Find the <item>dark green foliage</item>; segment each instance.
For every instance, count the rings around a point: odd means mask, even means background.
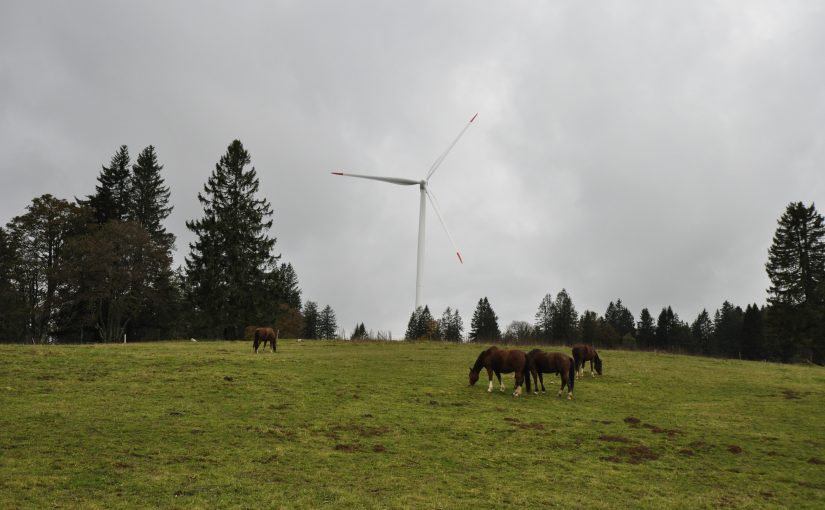
[[[441,339],[438,322],[433,317],[426,304],[423,308],[419,307],[412,313],[405,336],[405,340],[437,340]]]
[[[313,301],[306,301],[303,312],[304,324],[303,338],[310,339],[318,339],[320,336],[319,313],[317,303]]]
[[[643,308],[640,314],[637,326],[637,337],[640,347],[647,348],[655,347],[656,337],[656,328],[652,316],[647,308]]]
[[[742,357],[746,359],[757,360],[764,359],[766,352],[766,340],[763,313],[755,303],[752,305],[748,305],[744,313],[741,340]]]
[[[191,301],[201,326],[203,335],[212,337],[239,338],[246,325],[263,323],[272,312],[270,298],[274,290],[267,283],[267,276],[275,267],[278,257],[271,254],[277,239],[269,237],[272,209],[267,198],[258,198],[259,182],[254,168],[246,169],[252,159],[239,140],[234,140],[220,159],[198,198],[204,209],[204,215],[200,220],[187,221],[186,225],[197,237],[186,260],[187,275],[190,281]]]
[[[298,310],[302,309],[301,296],[302,292],[300,288],[297,275],[291,263],[282,263],[275,271],[276,289],[277,301],[284,303],[293,309]]]
[[[552,294],[548,293],[542,299],[539,305],[538,310],[535,316],[535,334],[537,339],[548,344],[553,338],[552,334],[553,322],[555,314],[555,304],[553,300]]]
[[[23,340],[22,335],[26,328],[27,309],[24,295],[19,286],[19,282],[15,275],[21,263],[17,246],[12,236],[0,225],[0,342]]]
[[[712,351],[711,344],[714,338],[714,323],[711,321],[710,316],[706,309],[703,309],[692,324],[691,329],[692,344],[690,351],[695,353],[708,354]]]
[[[338,336],[338,329],[335,312],[333,310],[330,305],[326,305],[319,314],[318,319],[318,328],[319,338],[324,339],[336,339]]]
[[[597,313],[593,311],[587,310],[581,315],[579,322],[579,329],[581,341],[588,344],[595,344],[596,342],[599,317]]]
[[[553,308],[552,329],[551,336],[552,340],[557,342],[561,341],[570,344],[577,339],[578,330],[577,332],[578,314],[573,304],[572,300],[564,288],[557,294]]]
[[[24,303],[25,313],[25,327],[17,336],[33,342],[44,342],[57,328],[57,314],[58,308],[57,295],[61,282],[58,272],[63,261],[63,248],[70,237],[84,232],[91,218],[88,210],[48,194],[33,199],[25,214],[14,218],[8,225],[9,244],[15,246],[15,265],[10,268],[10,274]]]
[[[768,298],[770,307],[766,315],[768,330],[768,355],[787,361],[799,358],[805,358],[819,364],[825,364],[825,291],[825,221],[812,204],[806,208],[800,201],[788,205],[778,224],[769,253],[766,270],[771,281]]]
[[[744,313],[741,308],[725,301],[720,309],[717,310],[714,317],[714,341],[715,351],[710,353],[728,357],[739,357],[741,350],[741,337]]]
[[[661,311],[657,320],[655,340],[655,346],[660,349],[668,349],[675,346],[675,331],[679,322],[678,316],[673,311],[669,305]]]
[[[469,335],[470,340],[476,342],[484,342],[497,341],[501,339],[501,333],[498,324],[498,318],[494,312],[487,298],[483,297],[478,303],[471,320],[471,329]]]
[[[618,333],[621,338],[628,334],[635,336],[636,332],[635,324],[635,320],[631,312],[622,304],[621,299],[617,299],[616,303],[610,302],[605,313],[604,318],[614,329]]]
[[[464,327],[463,321],[457,309],[452,311],[450,307],[447,307],[444,312],[441,319],[438,324],[441,338],[442,340],[454,342],[461,342],[463,337]]]
[[[109,167],[103,166],[99,176],[95,194],[88,196],[86,201],[79,200],[80,204],[90,207],[94,212],[95,219],[99,224],[111,220],[124,221],[128,219],[131,203],[130,195],[131,191],[130,156],[126,145],[122,145],[112,158]]]
[[[368,338],[368,334],[363,322],[357,325],[356,325],[350,338],[352,340],[363,340]]]
[[[166,231],[163,222],[169,215],[173,208],[169,203],[170,191],[160,174],[163,166],[158,163],[154,147],[150,145],[139,154],[136,164],[132,165],[131,188],[131,197],[128,218],[141,225],[150,235],[153,240],[168,252],[172,250],[175,239],[174,235]]]

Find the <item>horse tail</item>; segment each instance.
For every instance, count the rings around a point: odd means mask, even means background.
[[[568,385],[568,392],[572,394],[576,375],[576,369],[574,360],[572,358],[568,358],[569,362]]]

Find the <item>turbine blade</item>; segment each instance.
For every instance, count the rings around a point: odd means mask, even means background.
[[[401,185],[415,185],[420,184],[420,181],[409,179],[404,178],[388,177],[372,176],[339,172],[330,172],[334,175],[353,177],[374,180],[396,184]]]
[[[477,112],[464,127],[455,139],[439,157],[435,161],[429,170],[425,180],[429,181],[430,178],[435,172],[444,160],[448,154],[456,144],[476,118],[478,114]]]
[[[437,201],[434,194],[426,187],[426,192],[434,211],[442,226],[453,247],[460,262],[463,264],[463,259],[457,246],[441,214]]]

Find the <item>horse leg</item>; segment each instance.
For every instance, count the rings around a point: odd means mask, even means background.
[[[488,393],[489,393],[493,391],[493,374],[491,370],[487,368],[489,382],[488,391],[487,389]]]
[[[596,375],[594,369],[594,362],[592,358],[591,357],[590,364],[590,371],[591,377],[595,377]]]
[[[543,395],[546,392],[543,380],[543,373],[539,371],[539,373],[538,373],[541,385],[541,391]]]
[[[496,372],[496,375],[498,379],[500,386],[500,391],[503,392],[505,391],[505,387],[502,381],[500,372]]]
[[[521,371],[515,371],[515,384],[514,397],[519,397],[522,391],[522,386],[524,379],[524,374],[523,370]]]
[[[538,395],[539,393],[539,383],[538,379],[537,370],[535,369],[531,369],[530,374],[532,376],[534,388],[533,394]]]

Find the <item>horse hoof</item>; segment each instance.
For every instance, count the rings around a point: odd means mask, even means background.
[[[569,393],[567,397],[568,399],[569,400],[573,400],[573,394],[571,393],[570,394]]]

